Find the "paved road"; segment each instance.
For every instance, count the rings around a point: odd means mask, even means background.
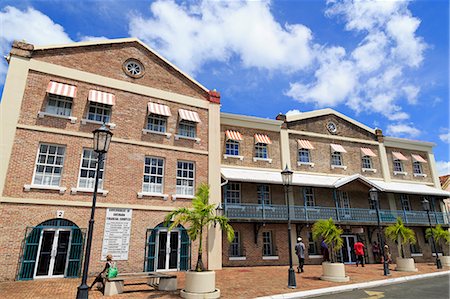
[[[313,298],[332,299],[391,299],[415,299],[413,298],[422,299],[450,299],[450,275],[446,275],[444,276],[440,276],[433,278],[421,279],[399,284],[388,285],[368,289],[364,289],[348,292],[317,297]]]

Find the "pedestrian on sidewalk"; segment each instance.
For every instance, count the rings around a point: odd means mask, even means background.
[[[303,266],[304,268],[305,252],[305,246],[303,242],[301,237],[298,237],[297,241],[298,241],[296,245],[295,246],[295,252],[298,258],[299,262],[299,266],[297,267],[298,273],[303,272],[304,272]]]
[[[106,263],[104,268],[97,276],[89,288],[90,289],[97,283],[101,283],[102,285],[101,289],[103,290],[105,285],[104,286],[104,281],[108,276],[109,273],[108,273],[110,269],[115,269],[116,273],[117,271],[116,263],[113,261],[111,253],[106,256]]]
[[[365,247],[363,243],[362,243],[360,239],[358,239],[358,240],[354,245],[354,249],[356,256],[356,265],[358,268],[358,263],[361,263],[362,267],[364,267],[364,249]]]
[[[392,263],[392,258],[389,247],[387,244],[384,247],[384,252],[386,260],[388,264]],[[384,256],[383,258],[383,264],[384,262]]]
[[[323,258],[323,262],[325,262],[330,261],[329,254],[328,246],[327,245],[324,240],[322,240],[321,245],[321,251]]]
[[[374,257],[375,263],[379,263],[380,261],[380,249],[378,243],[375,241],[374,240],[372,247],[372,252]]]

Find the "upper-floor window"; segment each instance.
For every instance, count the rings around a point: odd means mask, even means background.
[[[194,194],[195,167],[194,162],[184,161],[178,161],[177,164],[176,190],[176,195],[186,195],[193,196]]]
[[[413,164],[413,173],[416,174],[423,174],[423,171],[421,163],[417,161],[414,161]]]
[[[148,115],[146,129],[150,131],[152,131],[164,133],[166,132],[167,118],[166,116],[154,114],[152,113]]]
[[[163,189],[164,167],[164,159],[155,157],[145,157],[144,173],[143,182],[143,192],[156,193],[163,193]]]
[[[256,158],[260,158],[267,159],[268,157],[268,153],[267,144],[263,143],[256,143],[255,146],[255,156]]]
[[[411,210],[411,207],[409,197],[408,195],[401,195],[400,198],[402,209],[402,210],[409,211]]]
[[[227,140],[226,143],[225,154],[228,155],[235,156],[239,156],[239,147],[240,145],[238,141],[232,140]]]
[[[111,112],[111,105],[108,105],[100,103],[94,102],[90,102],[89,107],[88,115],[88,119],[91,120],[105,123],[109,123],[110,122]]]
[[[257,185],[257,196],[258,204],[271,204],[270,188],[269,185],[259,184],[261,185]]]
[[[230,257],[238,257],[243,256],[243,254],[241,246],[241,239],[239,231],[235,231],[234,234],[234,238],[232,242],[230,244]]]
[[[298,162],[309,163],[311,162],[310,157],[310,150],[305,148],[302,148],[298,150]]]
[[[196,123],[194,122],[183,120],[179,122],[179,130],[178,135],[186,137],[195,138],[196,136]]]
[[[33,180],[33,184],[38,185],[59,186],[60,184],[63,167],[65,151],[65,147],[60,145],[40,144],[36,163],[34,176]]]
[[[403,164],[399,159],[395,159],[393,162],[394,170],[396,172],[401,172],[405,171],[403,169]]]
[[[224,186],[224,197],[225,203],[230,204],[236,204],[240,203],[241,199],[241,183],[236,183],[230,182]]]
[[[362,159],[362,168],[368,169],[372,169],[372,160],[370,156],[363,156]]]
[[[305,205],[308,206],[315,206],[315,200],[314,195],[313,188],[309,187],[305,187],[304,190],[304,197]]]
[[[341,166],[343,165],[342,161],[342,157],[341,152],[332,152],[331,157],[331,165],[337,166]]]
[[[376,208],[376,204],[370,197],[369,195],[368,199],[369,209],[375,210]]]
[[[71,116],[72,103],[73,103],[72,99],[73,98],[60,95],[50,93],[49,95],[48,93],[48,100],[45,112],[51,114],[65,116]]]
[[[95,178],[97,170],[98,154],[92,149],[83,149],[82,157],[79,176],[78,183],[78,188],[94,189],[95,183]],[[100,189],[104,188],[103,187],[104,162],[104,159],[101,165],[100,164],[100,169],[98,187]]]
[[[273,237],[272,231],[265,231],[262,233],[263,241],[263,256],[274,256],[275,254],[274,246]]]

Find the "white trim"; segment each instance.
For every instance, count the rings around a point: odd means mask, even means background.
[[[242,127],[256,129],[264,131],[280,132],[283,121],[256,117],[252,116],[243,115],[220,112],[220,124],[223,125],[230,126],[237,130],[236,126],[237,127]]]
[[[377,169],[371,168],[362,168],[362,172],[371,172],[376,173],[377,171]]]
[[[185,195],[175,194],[173,195],[172,196],[172,200],[175,201],[178,199],[192,199],[196,196],[192,195]]]
[[[392,137],[386,136],[384,136],[384,142],[383,142],[386,147],[390,147],[406,149],[414,151],[432,152],[432,148],[437,145],[436,144],[431,142],[419,141],[412,140]]]
[[[85,193],[93,193],[94,191],[94,189],[87,188],[83,188],[75,187],[77,188],[73,187],[75,188],[71,188],[71,190],[70,194],[74,195],[78,193],[76,192]],[[99,189],[98,188],[97,193],[101,193],[104,196],[108,196],[106,195],[110,192],[107,190]]]
[[[193,168],[192,170],[193,174],[193,178],[191,179],[188,177],[178,177],[178,175],[175,178],[177,182],[178,179],[182,180],[186,180],[194,182],[193,183],[192,189],[193,187],[193,193],[192,195],[184,194],[175,194],[171,197],[174,202],[177,198],[180,198],[191,199],[195,197],[196,189],[196,176],[197,178],[196,171],[197,169],[195,161],[183,160],[178,160],[176,161],[177,165],[176,170],[177,174],[178,174],[178,165],[179,162],[184,163],[191,163],[193,164]],[[176,182],[175,186],[175,187],[177,191],[178,186]]]
[[[406,176],[408,173],[403,171],[394,171],[393,174],[396,175],[402,175]]]
[[[196,143],[200,143],[201,139],[196,137],[190,137],[177,134],[175,134],[175,140],[183,139],[192,140],[196,142]]]
[[[427,174],[423,173],[414,173],[414,175],[413,173],[414,177],[427,177]]]
[[[346,170],[347,168],[347,166],[341,165],[331,165],[331,169],[337,169],[335,168],[339,169],[343,169]]]
[[[163,193],[164,192],[165,182],[165,175],[166,159],[162,157],[154,156],[146,156],[148,155],[144,156],[143,170],[142,177],[142,191],[137,193],[138,194],[138,198],[142,198],[144,196],[163,196],[165,201],[166,200],[168,199],[168,194],[166,199]],[[145,182],[144,181],[145,176],[147,175],[151,177],[152,176],[151,171],[152,166],[155,166],[150,164],[148,167],[150,167],[150,173],[147,174],[145,171],[146,166],[146,160],[147,158],[152,159],[161,160],[163,161],[162,170],[162,175],[154,174],[155,178],[162,177],[161,189],[162,191],[161,193],[148,192],[144,191],[143,192]],[[157,169],[160,166],[156,165]]]
[[[423,253],[411,253],[411,257],[423,257]]]
[[[165,135],[167,139],[170,139],[172,134],[171,133],[155,131],[146,129],[142,129],[142,133],[145,134],[150,134]]]
[[[165,200],[168,200],[169,195],[167,194],[160,193],[144,192],[137,192],[137,195],[139,199],[143,198],[144,197],[162,197],[164,201]]]
[[[262,256],[262,259],[265,260],[279,260],[279,256]]]
[[[53,117],[70,120],[71,123],[74,124],[76,123],[77,119],[77,117],[69,116],[59,115],[46,112],[40,111],[38,113],[38,117],[40,118],[44,118],[45,116],[49,117]]]
[[[234,159],[238,159],[242,161],[244,158],[244,156],[238,155],[230,155],[224,154],[223,157],[225,159],[230,158]]]
[[[270,164],[272,163],[272,159],[268,158],[263,158],[253,157],[253,162],[260,161],[264,161],[269,163]]]
[[[103,125],[104,123],[100,121],[91,120],[83,118],[82,120],[81,118],[81,124],[86,125],[84,124],[89,123]],[[106,123],[105,125],[110,127],[110,129],[114,129],[116,128],[116,124],[112,123]]]
[[[443,253],[442,252],[438,252],[438,256],[443,256]],[[432,255],[434,257],[437,255],[433,252]]]
[[[308,258],[313,259],[322,259],[323,257],[323,255],[309,255]]]
[[[232,261],[241,261],[246,260],[246,256],[241,256],[243,257],[229,257],[229,260]]]
[[[45,185],[26,184],[25,184],[24,187],[24,191],[28,192],[32,190],[30,189],[48,190],[52,190],[59,191],[60,194],[64,194],[67,189],[66,187],[55,186]]]
[[[364,144],[377,145],[379,144],[379,142],[370,140],[359,139],[359,138],[346,137],[335,135],[330,135],[312,132],[298,130],[288,129],[287,131],[289,134],[305,136],[311,137],[315,137],[333,140],[334,142],[337,140],[343,141],[347,141]],[[294,137],[293,139],[298,139],[298,137]]]
[[[310,168],[314,167],[315,163],[311,162],[301,162],[297,161],[297,166],[301,166],[304,165],[312,167]]]

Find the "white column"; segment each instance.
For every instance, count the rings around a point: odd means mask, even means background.
[[[437,172],[435,158],[433,152],[432,153],[431,151],[427,153],[428,157],[428,161],[432,177],[434,185],[435,188],[440,189],[441,189],[440,181],[439,180],[439,176]]]
[[[288,130],[282,128],[280,132],[280,136],[281,156],[281,161],[282,163],[281,168],[283,169],[287,166],[291,169],[292,169],[291,165],[290,152],[289,141],[289,137]]]
[[[386,149],[384,145],[385,144],[379,143],[379,148],[378,146],[379,152],[381,168],[381,171],[385,182],[391,182],[391,177],[390,175],[388,162],[387,157]]]

